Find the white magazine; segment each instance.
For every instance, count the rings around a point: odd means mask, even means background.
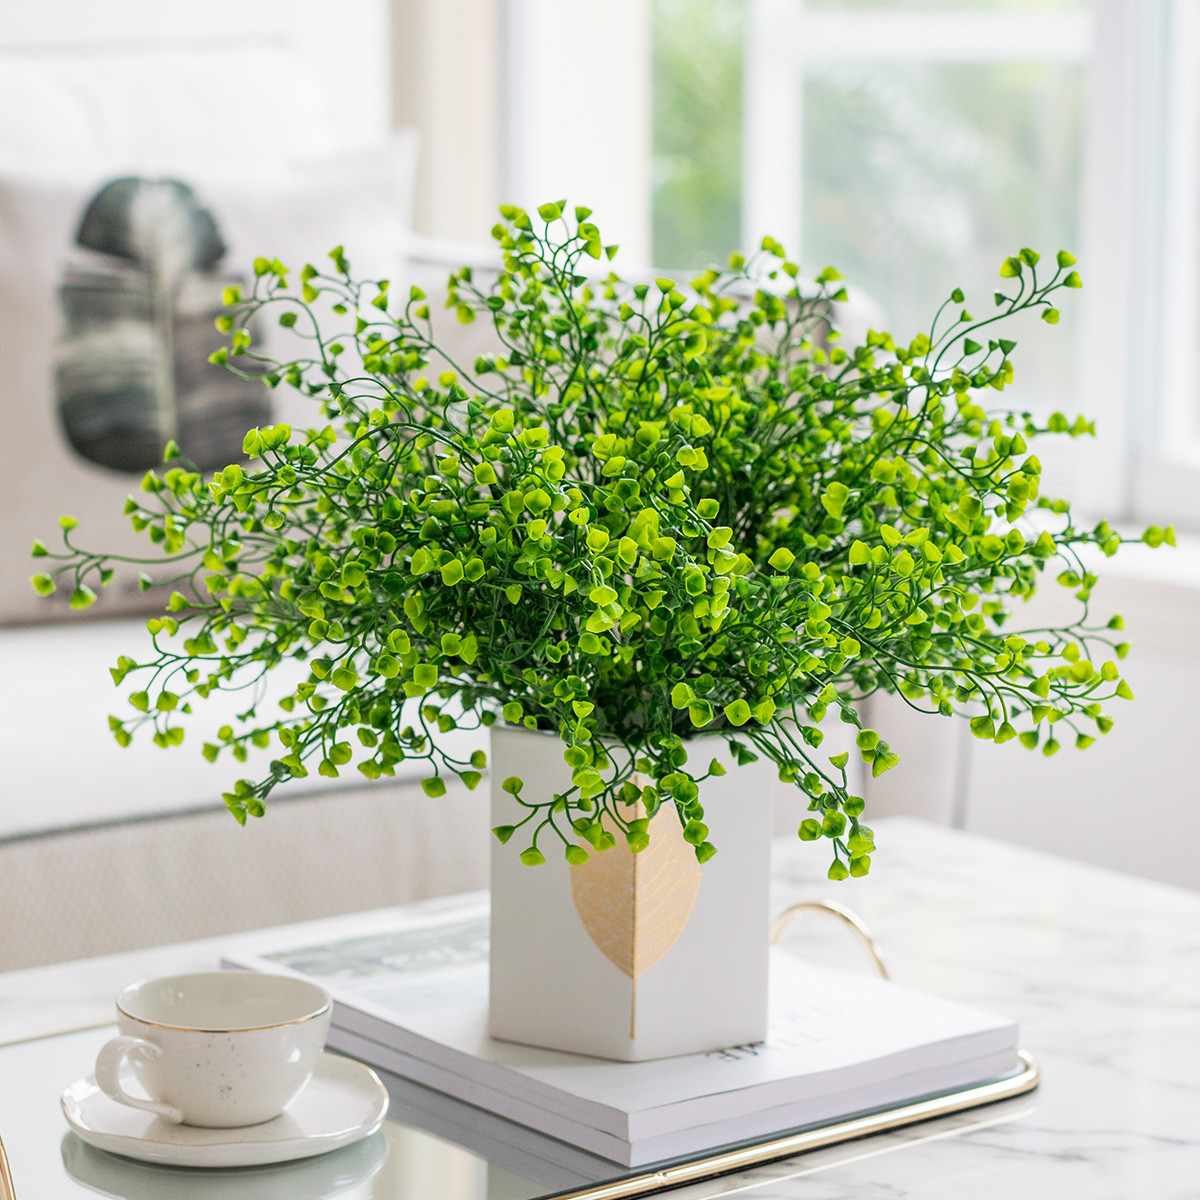
[[[633,1166],[773,1132],[826,1122],[1013,1073],[1018,1069],[1016,1023],[867,975],[816,966],[777,949],[772,958],[770,1026],[766,1043],[647,1062],[614,1062],[500,1041],[487,1036],[487,894],[473,893],[368,915],[362,931],[314,945],[311,936],[227,956],[229,965],[309,977],[328,989],[336,1002],[330,1045],[383,1068],[612,1160]]]

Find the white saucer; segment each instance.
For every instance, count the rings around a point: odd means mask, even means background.
[[[227,1167],[272,1164],[321,1154],[364,1138],[379,1128],[388,1110],[388,1092],[372,1070],[354,1060],[322,1052],[309,1083],[281,1116],[262,1124],[225,1129],[176,1125],[156,1116],[115,1102],[98,1089],[93,1075],[77,1081],[65,1090],[60,1101],[69,1125],[81,1139],[96,1148],[143,1161],[189,1167]]]
[[[162,1164],[140,1162],[98,1150],[68,1131],[62,1139],[61,1154],[66,1173],[86,1191],[113,1200],[316,1200],[348,1200],[368,1194],[370,1182],[388,1156],[387,1134],[382,1131],[330,1153],[284,1163],[219,1169],[191,1169]]]

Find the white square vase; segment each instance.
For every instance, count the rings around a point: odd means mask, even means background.
[[[494,841],[491,857],[490,1033],[500,1039],[617,1060],[634,1061],[714,1050],[763,1040],[766,1034],[772,793],[777,768],[766,759],[737,768],[723,738],[705,737],[687,742],[689,764],[703,771],[715,756],[728,773],[700,784],[705,821],[718,852],[702,866],[684,841],[673,804],[662,804],[651,825],[651,846],[633,857],[623,841],[574,868],[565,861],[561,840],[543,834],[538,843],[548,861],[532,868],[519,862],[524,829],[506,846]],[[510,775],[523,779],[525,800],[541,800],[569,789],[571,770],[562,759],[564,745],[557,735],[497,725],[492,728],[490,766],[493,825],[515,824],[525,812],[500,786]]]

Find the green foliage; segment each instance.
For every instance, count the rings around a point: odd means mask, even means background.
[[[873,331],[861,347],[843,348],[831,324],[841,292],[832,268],[809,288],[770,238],[757,257],[677,283],[633,284],[585,268],[608,252],[586,211],[554,202],[534,216],[507,206],[495,231],[505,268],[485,286],[465,267],[449,280],[448,308],[492,322],[501,351],[465,368],[433,345],[427,297],[354,280],[339,247],[331,273],[305,266],[297,287],[281,264],[263,260],[250,295],[238,300],[229,360],[310,396],[322,415],[304,432],[281,425],[246,434],[247,465],[232,464],[206,480],[177,457],[126,509],[166,557],[179,592],[151,624],[157,656],[141,664],[122,656],[113,678],[138,677],[131,719],[112,721],[118,741],[148,725],[161,745],[174,744],[192,699],[253,684],[286,659],[306,662],[309,675],[264,719],[260,700],[203,752],[243,760],[251,746],[279,746],[266,779],[240,781],[225,801],[245,821],[282,779],[350,765],[374,779],[413,759],[429,761],[428,795],[442,795],[449,774],[477,784],[481,755],[459,761],[437,735],[503,720],[560,736],[572,786],[546,801],[523,798],[519,778],[504,781],[525,815],[495,836],[522,839],[524,863],[546,861],[538,839],[559,837],[569,861],[615,844],[614,828],[636,852],[648,843],[647,825],[618,800],[673,804],[701,862],[713,854],[697,784],[721,766],[692,764],[688,740],[700,733],[725,736],[737,763],[766,758],[810,798],[800,837],[833,843],[833,879],[865,873],[875,844],[847,787],[846,754],[822,757],[820,722],[832,711],[857,728],[857,701],[883,688],[928,713],[967,713],[976,737],[1039,744],[1042,724],[1064,723],[1082,742],[1111,725],[1100,705],[1129,691],[1106,654],[1122,655],[1106,624],[1090,624],[1083,547],[1114,553],[1122,539],[1105,525],[1078,530],[1064,503],[1039,497],[1040,467],[1027,442],[1046,432],[1083,436],[1091,426],[1055,413],[1046,423],[984,402],[1012,379],[1011,342],[990,337],[994,324],[1021,311],[1049,312],[1072,259],[1041,278],[1031,250],[1005,260],[1011,289],[985,320],[958,314],[958,293],[910,346]],[[1022,637],[1003,628],[1051,562],[1081,602],[1075,624]],[[81,595],[109,569],[110,556],[77,550],[64,520],[65,550],[35,584],[43,592],[61,576]],[[300,335],[303,357],[282,363],[253,351],[247,325],[269,307]],[[857,729],[857,753],[877,776],[900,760],[875,730]]]
[[[707,263],[737,239],[741,215],[740,198],[744,0],[655,0],[651,7],[653,63],[652,131],[654,188],[652,241],[655,262],[674,265]]]

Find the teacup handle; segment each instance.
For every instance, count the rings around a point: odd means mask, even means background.
[[[183,1113],[179,1108],[165,1103],[130,1095],[122,1086],[120,1080],[121,1067],[127,1057],[135,1052],[148,1059],[156,1059],[162,1056],[162,1047],[145,1039],[123,1036],[118,1036],[104,1045],[98,1054],[95,1066],[95,1076],[97,1084],[106,1095],[119,1103],[156,1114],[176,1124],[183,1123]]]

